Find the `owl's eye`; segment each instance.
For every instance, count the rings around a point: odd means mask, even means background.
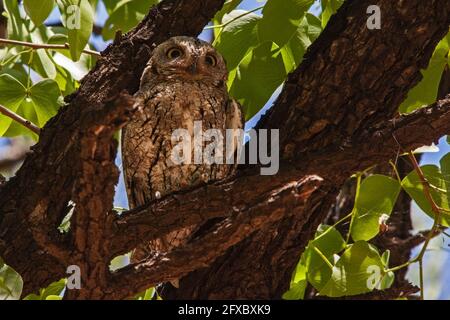
[[[172,48],[168,50],[166,54],[169,59],[175,59],[182,56],[183,53],[181,49],[177,48]]]
[[[208,54],[207,56],[206,54],[205,60],[206,64],[207,64],[214,67],[215,66],[217,65],[217,60],[215,56]]]

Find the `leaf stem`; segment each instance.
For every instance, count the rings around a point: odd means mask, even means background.
[[[424,284],[423,267],[423,261],[421,258],[419,261],[419,276],[420,288],[421,288],[420,292],[420,296],[421,300],[424,300]]]
[[[314,245],[312,245],[312,246],[314,250],[323,260],[332,271],[333,269],[333,264],[331,264],[331,263],[327,258],[320,250],[319,248],[318,248]]]
[[[402,184],[402,180],[399,173],[397,168],[393,161],[391,160],[390,159],[389,163],[393,169],[394,172],[396,177],[400,184],[400,185]]]
[[[246,12],[230,20],[223,24],[212,26],[205,27],[204,30],[206,30],[220,28],[220,30],[218,34],[215,38],[212,44],[214,46],[216,45],[217,41],[220,37],[225,27],[231,23],[249,14],[259,10],[263,8],[265,6],[261,6]]]
[[[28,47],[34,49],[39,49],[60,50],[66,50],[70,49],[70,45],[68,43],[62,44],[39,44],[21,41],[0,38],[0,44],[13,45]],[[82,52],[86,54],[87,54],[99,57],[102,55],[98,52],[93,50],[88,49],[84,49]]]
[[[28,120],[13,112],[5,107],[1,105],[0,106],[0,113],[12,119],[30,130],[38,135],[40,134],[40,128]]]
[[[230,20],[225,23],[217,25],[212,26],[208,26],[203,29],[206,30],[207,30],[219,28],[223,28],[225,27],[231,23],[245,16],[264,8],[264,6],[260,6],[244,13]]]
[[[7,65],[19,56],[25,53],[31,52],[34,49],[30,48],[29,49],[23,50],[12,56],[5,61],[4,58],[0,64],[1,68],[2,67]]]
[[[395,267],[389,268],[383,271],[386,273],[390,272],[394,272],[402,269],[409,266],[410,265],[416,262],[417,262],[416,259],[417,257],[413,259]]]
[[[354,207],[351,213],[352,214],[351,218],[348,232],[346,238],[346,242],[345,240],[346,245],[349,243],[350,239],[351,232],[355,216],[355,207]],[[361,184],[362,174],[364,173],[358,173],[357,176],[357,182],[355,199],[358,199],[359,195],[360,188]],[[356,206],[356,203],[355,204]]]
[[[30,91],[31,85],[31,66],[33,61],[34,55],[34,51],[31,51],[28,63],[27,70],[27,96],[28,96]]]
[[[432,196],[430,189],[431,189],[430,184],[421,168],[417,160],[412,151],[409,151],[408,155],[413,166],[418,176],[423,187],[423,191],[426,198],[429,203],[434,214],[434,220],[433,225],[418,255],[413,259],[403,264],[393,268],[388,269],[385,271],[396,271],[408,266],[413,263],[419,262],[419,269],[420,296],[423,301],[424,299],[424,287],[423,264],[423,259],[426,252],[429,244],[431,240],[439,230],[440,222],[443,209],[438,206]]]

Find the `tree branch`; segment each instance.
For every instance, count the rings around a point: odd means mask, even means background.
[[[13,112],[7,108],[1,105],[0,106],[0,113],[10,118],[23,126],[27,128],[38,135],[40,134],[40,128],[28,120]]]
[[[248,206],[249,203],[257,201],[278,186],[291,180],[300,178],[305,171],[309,174],[319,173],[331,178],[330,172],[335,172],[345,179],[354,172],[360,171],[376,164],[385,163],[404,150],[411,150],[435,142],[450,131],[450,99],[445,99],[407,115],[397,117],[378,127],[371,128],[362,134],[355,142],[349,143],[352,147],[347,149],[335,148],[329,148],[322,151],[320,155],[313,153],[306,154],[302,162],[297,169],[285,163],[281,163],[281,171],[274,177],[259,176],[254,170],[240,175],[231,182],[219,183],[154,202],[145,207],[126,212],[120,216],[110,220],[113,225],[111,233],[114,254],[124,253],[132,249],[138,244],[158,237],[171,231],[207,220],[216,217],[226,217],[239,208]],[[329,162],[331,158],[336,167]],[[332,182],[339,183],[340,179]],[[259,189],[248,188],[252,186]]]
[[[211,218],[228,217],[236,213],[249,210],[263,202],[273,198],[274,194],[281,188],[292,185],[293,181],[301,175],[291,167],[287,166],[274,177],[258,175],[257,170],[251,170],[230,181],[219,182],[152,202],[146,206],[122,213],[120,216],[111,216],[108,233],[111,241],[111,251],[112,257],[117,255],[126,253],[133,249],[139,244],[162,236],[172,231],[196,224],[202,224]]]
[[[445,98],[429,106],[419,109],[413,113],[396,117],[376,127],[371,128],[362,134],[358,140],[357,144],[369,143],[374,149],[371,153],[378,153],[380,157],[397,154],[400,150],[401,153],[434,143],[438,143],[438,141],[441,137],[450,133],[450,95]],[[368,151],[366,146],[364,151]]]
[[[177,279],[196,269],[210,265],[216,258],[224,254],[227,249],[241,241],[257,230],[291,215],[301,215],[311,197],[317,192],[323,181],[320,177],[305,177],[302,181],[291,183],[273,192],[269,197],[249,208],[241,211],[222,221],[212,230],[183,247],[168,253],[152,257],[147,260],[134,265],[130,265],[116,272],[112,278],[112,285],[109,289],[109,295],[103,298],[123,299],[131,296],[137,292],[144,290],[159,283]]]
[[[303,161],[305,152],[318,152],[330,146],[340,147],[359,136],[361,132],[393,118],[410,89],[422,79],[421,69],[426,68],[437,44],[449,31],[450,19],[450,2],[443,0],[427,2],[417,0],[398,2],[387,0],[347,0],[330,20],[326,28],[319,37],[309,48],[300,67],[291,74],[274,106],[262,119],[257,126],[261,128],[284,128],[280,133],[280,144],[286,158]],[[367,25],[367,9],[371,4],[380,7],[383,21],[380,30],[368,30]]]
[[[110,129],[120,127],[123,113],[116,108],[110,108],[118,93],[125,89],[131,95],[137,90],[140,76],[147,61],[152,48],[173,35],[185,35],[196,36],[223,5],[223,0],[210,0],[199,2],[184,0],[170,1],[166,0],[155,6],[138,26],[106,49],[91,72],[83,78],[80,89],[66,99],[67,105],[59,110],[58,114],[48,122],[41,132],[39,143],[35,145],[14,178],[10,179],[2,188],[0,198],[0,256],[21,274],[25,283],[23,295],[37,291],[63,276],[67,265],[45,252],[30,229],[47,231],[55,243],[61,242],[70,253],[73,249],[72,234],[59,240],[57,228],[68,210],[68,203],[73,202],[79,215],[84,215],[83,221],[89,220],[90,215],[99,214],[86,209],[100,207],[104,216],[96,222],[101,226],[108,212],[103,211],[107,208],[112,211],[111,199],[118,176],[118,171],[114,167],[116,146],[112,137],[107,138]],[[86,261],[84,255],[76,252],[69,263],[83,265]],[[86,254],[95,254],[94,249],[88,250],[90,245],[95,248],[98,240],[86,238]],[[95,177],[110,173],[108,180],[96,181]],[[77,249],[83,248],[82,237],[78,237]],[[97,190],[107,190],[105,193],[92,196]],[[89,176],[94,176],[92,182],[84,180]],[[16,252],[27,252],[26,258]],[[108,185],[100,185],[106,181]],[[83,210],[82,205],[88,205]]]
[[[36,49],[62,50],[69,50],[71,46],[67,43],[63,44],[42,44],[26,42],[22,41],[12,40],[0,38],[0,44],[4,44],[18,46],[22,46],[31,48]],[[99,52],[88,49],[83,49],[83,53],[91,55],[98,57],[101,57],[101,54]]]
[[[383,164],[403,153],[438,141],[443,136],[450,132],[450,99],[446,98],[426,107],[420,109],[410,114],[395,117],[376,126],[369,127],[351,140],[349,139],[344,146],[331,146],[319,152],[306,153],[303,157],[303,162],[296,166],[299,171],[327,177],[337,183],[341,182],[353,173],[363,170],[377,164]]]
[[[73,231],[61,243],[72,254],[69,263],[81,265],[87,286],[83,290],[67,292],[69,298],[89,298],[116,297],[107,289],[111,281],[122,284],[131,277],[136,289],[161,281],[178,277],[189,270],[197,270],[182,279],[180,292],[192,293],[189,297],[232,297],[279,298],[289,284],[290,276],[300,254],[322,220],[343,181],[352,173],[395,156],[397,147],[393,134],[405,147],[418,144],[405,136],[401,128],[412,128],[417,120],[400,121],[402,127],[386,124],[411,87],[420,80],[420,68],[425,66],[438,42],[448,30],[450,18],[450,2],[442,0],[428,2],[413,0],[395,3],[390,0],[348,0],[308,52],[301,67],[290,76],[277,103],[260,124],[260,128],[281,128],[282,168],[279,174],[271,180],[256,176],[253,170],[245,167],[230,185],[223,182],[203,190],[214,191],[211,196],[194,190],[150,205],[149,209],[125,214],[123,219],[112,216],[112,196],[119,173],[114,166],[116,147],[112,135],[127,119],[133,111],[126,100],[122,109],[114,104],[118,93],[125,89],[131,95],[137,90],[140,76],[153,47],[173,35],[197,35],[222,5],[224,0],[192,1],[187,0],[162,2],[133,30],[105,50],[95,67],[83,80],[79,91],[66,98],[67,104],[42,130],[40,140],[15,177],[2,188],[0,198],[0,255],[23,276],[25,284],[24,294],[34,291],[63,276],[67,262],[45,251],[46,242],[38,239],[35,230],[52,235],[66,213],[69,200],[75,203]],[[170,261],[149,262],[135,269],[125,269],[110,278],[106,268],[111,252],[122,252],[145,240],[171,230],[170,222],[195,223],[201,219],[219,216],[242,223],[218,229],[219,237],[232,236],[230,247],[220,247],[221,258],[208,253],[210,268],[196,269],[200,265],[178,270],[171,262],[180,264],[183,258],[174,251]],[[321,187],[307,203],[308,208],[293,215],[287,209],[297,207],[297,198],[287,195],[268,202],[267,197],[275,190],[309,175],[319,175],[325,179]],[[383,10],[383,25],[389,32],[369,31],[365,26],[368,4],[378,4]],[[168,214],[182,208],[211,209],[211,215],[196,217],[191,213],[183,222]],[[262,216],[248,221],[244,213],[257,208],[257,190],[263,191],[261,200],[274,211],[261,212]],[[124,239],[125,233],[136,230],[139,235],[121,245],[116,242],[111,234],[115,226],[119,238]],[[194,242],[180,252],[199,253],[203,242]],[[220,213],[217,200],[220,192],[228,192],[229,203],[223,205]],[[163,216],[154,224],[142,218],[146,213]],[[217,276],[207,272],[219,269],[221,277],[227,277],[226,291]],[[238,199],[244,191],[256,193],[246,203]],[[176,197],[184,200],[193,195],[198,198],[187,204],[177,204]],[[256,224],[255,231],[249,237],[244,228],[246,224]],[[436,131],[443,131],[445,124],[435,119]],[[230,256],[243,262],[240,266],[231,265]],[[420,144],[429,141],[434,132],[421,139]],[[241,283],[249,283],[245,290],[237,292]],[[214,234],[207,233],[202,239],[214,240]],[[119,291],[121,297],[130,295],[131,291]],[[162,270],[158,278],[149,271]],[[51,241],[60,244],[59,240],[50,236]],[[206,280],[214,278],[219,281],[212,283]],[[165,264],[164,272],[157,263]]]

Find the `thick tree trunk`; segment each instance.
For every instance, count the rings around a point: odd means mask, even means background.
[[[346,1],[336,16],[332,18],[324,32],[308,51],[300,68],[290,76],[275,106],[257,126],[261,128],[281,128],[281,140],[285,157],[302,161],[302,156],[312,150],[320,153],[332,146],[345,146],[351,144],[352,136],[360,134],[370,127],[374,127],[388,115],[394,116],[399,105],[405,97],[410,84],[418,81],[417,69],[430,55],[434,47],[430,45],[443,37],[448,30],[448,16],[442,16],[443,29],[439,31],[438,23],[431,22],[444,11],[449,10],[449,4],[437,1],[430,2],[416,1],[398,2],[388,1],[376,1],[382,10],[382,32],[367,31],[365,10],[374,1]],[[326,175],[320,175],[327,181],[332,181],[326,194],[319,203],[312,203],[307,211],[265,228],[231,249],[211,266],[194,272],[183,278],[179,290],[167,283],[161,290],[162,296],[169,299],[201,299],[229,298],[279,299],[288,288],[291,275],[306,244],[312,237],[318,225],[323,222],[335,200],[339,189],[349,174],[344,165],[333,163],[338,168],[335,172],[330,167]],[[409,214],[409,200],[402,194],[392,219],[395,229],[380,237],[381,249],[388,248],[394,251],[392,263],[396,265],[408,261],[410,250],[414,245],[396,249],[395,242],[409,239],[411,226]],[[397,284],[406,288],[404,277],[406,269],[397,273]],[[286,119],[292,119],[294,126],[285,123]],[[419,52],[425,53],[418,61]],[[408,21],[415,21],[407,27]],[[334,162],[339,159],[326,159]]]

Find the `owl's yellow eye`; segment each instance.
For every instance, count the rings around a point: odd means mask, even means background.
[[[215,66],[217,65],[217,61],[216,57],[210,54],[208,54],[207,56],[206,54],[205,60],[206,64],[207,64],[214,67]]]
[[[172,48],[168,50],[166,54],[169,59],[175,59],[181,57],[183,54],[182,50],[178,48]]]

